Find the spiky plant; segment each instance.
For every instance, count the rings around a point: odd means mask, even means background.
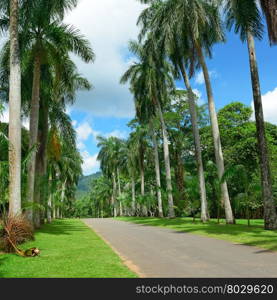
[[[30,222],[26,218],[23,214],[19,215],[4,215],[1,221],[1,226],[2,228],[0,232],[0,246],[5,252],[9,253],[13,253],[18,245],[23,243],[29,240],[34,240],[34,231],[32,226]]]

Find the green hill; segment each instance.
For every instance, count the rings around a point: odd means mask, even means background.
[[[89,192],[91,181],[96,178],[98,178],[100,177],[102,173],[101,172],[97,172],[97,173],[87,176],[84,176],[80,178],[77,189],[76,196],[78,198],[82,197],[83,196]]]

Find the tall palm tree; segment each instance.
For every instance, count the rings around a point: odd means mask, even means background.
[[[225,2],[225,9],[227,21],[227,26],[230,30],[235,25],[235,32],[240,34],[240,37],[243,42],[247,41],[251,75],[256,122],[258,145],[261,173],[262,191],[264,206],[265,229],[277,229],[277,220],[276,207],[273,196],[271,175],[266,136],[261,92],[257,60],[256,55],[254,38],[262,39],[263,33],[263,27],[260,14],[259,9],[255,1],[229,0]]]
[[[18,0],[11,0],[10,3],[10,79],[9,86],[10,90],[9,95],[9,214],[13,216],[19,214],[21,211],[21,72],[19,48],[18,27],[19,5]]]
[[[41,78],[41,66],[47,64],[52,64],[57,67],[59,66],[59,61],[60,57],[69,52],[73,52],[82,58],[86,62],[93,61],[94,55],[87,40],[81,35],[79,31],[72,27],[61,23],[58,18],[53,20],[52,7],[48,7],[48,4],[42,1],[46,6],[36,6],[34,9],[29,21],[27,22],[27,26],[23,26],[22,31],[22,35],[27,36],[25,48],[25,52],[27,50],[32,54],[33,62],[33,81],[32,94],[30,108],[30,148],[37,144],[40,98]],[[29,164],[27,198],[32,204],[34,195],[35,167],[36,167],[35,153],[29,163]],[[30,209],[29,214],[29,218],[32,219],[32,213]]]
[[[90,83],[78,73],[75,65],[68,56],[60,57],[60,65],[58,73],[48,65],[42,67],[42,73],[43,83],[41,89],[39,116],[38,137],[39,146],[36,156],[36,191],[34,197],[34,202],[36,203],[45,202],[47,183],[46,179],[47,169],[47,144],[49,128],[49,115],[51,118],[51,124],[64,130],[64,134],[68,133],[70,121],[64,114],[66,108],[66,104],[71,104],[74,102],[77,90],[87,90],[91,88]],[[35,226],[40,227],[40,220],[38,212],[35,216]],[[75,139],[72,137],[70,144],[75,144]]]
[[[148,39],[143,46],[137,43],[133,42],[130,43],[130,50],[138,57],[139,61],[131,66],[121,78],[121,84],[130,81],[133,93],[137,102],[141,101],[145,102],[144,107],[148,103],[150,107],[155,107],[153,113],[159,118],[161,126],[163,139],[164,156],[166,172],[166,176],[168,200],[169,217],[174,218],[175,216],[172,189],[171,169],[169,151],[169,142],[167,130],[162,109],[162,102],[168,101],[168,91],[174,89],[173,79],[171,75],[172,71],[169,64],[164,60],[159,60],[157,53],[157,49],[152,39]]]
[[[51,108],[49,113],[50,117],[49,120],[50,128],[48,141],[47,168],[47,172],[45,186],[46,184],[46,196],[44,196],[44,203],[39,203],[47,208],[47,216],[48,222],[51,222],[52,216],[58,218],[62,217],[66,200],[72,196],[72,192],[75,193],[75,189],[82,174],[81,163],[82,165],[82,160],[80,154],[77,149],[76,142],[76,133],[72,125],[72,120],[64,111],[64,107],[56,107],[53,111]]]
[[[159,149],[157,135],[153,124],[151,120],[150,122],[151,130],[153,146],[154,148],[154,156],[155,166],[156,180],[156,184],[158,203],[158,209],[159,217],[162,218],[164,217],[162,202],[161,187],[161,181],[160,168]]]
[[[206,222],[209,218],[205,182],[203,163],[202,158],[200,137],[198,125],[198,117],[195,102],[195,98],[186,69],[187,65],[190,70],[190,75],[193,76],[196,67],[200,67],[198,62],[195,48],[189,39],[189,33],[180,35],[178,31],[178,27],[172,22],[171,17],[168,11],[171,7],[171,2],[165,2],[157,1],[151,6],[143,11],[139,18],[138,23],[142,25],[141,39],[143,38],[147,32],[151,32],[153,37],[163,50],[163,55],[166,55],[170,59],[176,70],[176,74],[181,74],[188,93],[188,99],[192,126],[195,148],[195,156],[197,164],[199,186],[201,202],[201,221]]]
[[[169,26],[173,26],[180,37],[187,36],[190,40],[190,44],[192,45],[204,75],[207,96],[214,144],[216,162],[218,171],[218,176],[220,181],[224,173],[224,161],[218,122],[216,111],[210,75],[206,62],[205,55],[206,53],[211,58],[211,47],[218,42],[224,41],[224,36],[218,6],[216,1],[193,0],[166,0],[165,2],[167,6],[165,12],[171,20],[166,24]],[[228,188],[226,182],[222,182],[221,187],[221,194],[225,209],[226,221],[229,225],[235,223],[229,196]],[[141,0],[141,2],[148,3],[155,5],[161,1],[149,0]]]
[[[102,171],[106,176],[112,180],[113,184],[113,193],[112,198],[113,214],[115,218],[118,212],[116,199],[118,194],[117,190],[118,184],[117,180],[119,172],[118,173],[120,161],[120,152],[122,144],[121,140],[115,137],[111,137],[107,138],[99,136],[98,138],[98,144],[97,146],[101,148],[97,158],[101,163],[101,167]],[[120,202],[119,205],[120,207]]]
[[[131,186],[132,194],[131,215],[135,217],[137,209],[136,196],[136,179],[138,167],[139,162],[138,164],[137,150],[135,146],[134,148],[134,144],[131,139],[130,137],[127,141],[127,155],[126,159],[127,159],[126,163],[128,172],[130,177],[131,177]]]
[[[146,133],[147,133],[144,126],[143,125],[140,125],[136,126],[135,131],[131,133],[129,140],[129,145],[133,150],[135,152],[133,152],[137,159],[139,171],[140,173],[140,193],[142,197],[142,199],[145,195],[145,154],[147,145],[146,140]],[[141,208],[143,216],[147,216],[147,210],[145,205],[143,204]],[[136,208],[140,209],[138,206]]]

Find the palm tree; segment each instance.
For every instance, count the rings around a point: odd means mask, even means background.
[[[62,130],[64,134],[68,134],[73,138],[68,142],[73,145],[75,144],[75,139],[71,131],[71,120],[63,113],[66,109],[66,104],[71,104],[74,102],[77,90],[87,90],[91,88],[90,83],[78,73],[75,65],[67,55],[60,58],[61,65],[57,74],[47,65],[42,68],[42,72],[43,84],[41,90],[38,133],[38,141],[39,145],[36,157],[36,191],[34,197],[34,202],[36,203],[45,202],[45,198],[47,194],[47,182],[46,178],[47,170],[47,144],[49,128],[49,117],[50,115],[51,127],[54,124]],[[35,226],[39,227],[40,223],[39,214],[35,214]]]
[[[133,141],[129,138],[127,141],[127,159],[126,163],[128,172],[130,177],[131,177],[131,186],[132,194],[131,215],[134,216],[136,215],[137,206],[136,199],[136,178],[138,166],[138,159],[136,151],[136,147],[134,147],[134,143],[131,142]]]
[[[147,133],[144,126],[140,125],[136,126],[135,131],[131,133],[129,140],[129,145],[134,152],[133,152],[137,159],[140,173],[140,193],[142,198],[146,197],[145,196],[145,154],[147,145],[146,140],[146,133]],[[141,208],[143,216],[147,216],[147,209],[145,205],[143,204]],[[140,209],[138,204],[136,208]]]
[[[208,104],[211,122],[216,161],[218,172],[218,176],[220,181],[224,173],[224,161],[219,128],[210,76],[210,74],[206,62],[204,52],[211,58],[211,49],[212,45],[218,42],[224,41],[224,36],[222,28],[221,20],[219,15],[218,6],[214,1],[190,0],[167,0],[165,2],[167,6],[163,11],[168,17],[170,21],[167,22],[167,26],[172,26],[181,38],[187,36],[190,44],[193,47],[194,51],[191,55],[196,55],[199,63],[202,69],[205,81],[208,100]],[[222,199],[225,209],[226,221],[229,225],[234,223],[234,218],[230,202],[227,183],[223,182],[221,186]],[[155,3],[152,5],[155,5],[161,1],[142,0],[141,2],[148,3]],[[154,22],[159,19],[154,18]]]
[[[20,55],[19,50],[18,27],[19,5],[18,0],[11,0],[10,3],[10,81],[9,86],[10,88],[9,97],[9,167],[9,214],[13,216],[21,213],[21,76]]]
[[[121,78],[121,83],[125,83],[130,80],[132,90],[134,94],[136,103],[142,101],[143,103],[137,106],[145,107],[149,106],[149,110],[155,116],[156,114],[159,119],[162,131],[163,140],[164,156],[166,172],[167,190],[168,197],[169,217],[174,218],[175,216],[172,189],[171,169],[169,151],[169,142],[167,130],[163,114],[161,101],[168,101],[168,91],[174,89],[174,83],[171,75],[172,71],[169,64],[167,64],[165,60],[159,60],[156,54],[157,50],[153,41],[149,38],[142,47],[139,43],[131,42],[130,45],[130,50],[137,56],[140,61],[138,63],[134,63]],[[147,111],[148,109],[144,108],[143,111]]]
[[[163,213],[162,201],[161,188],[161,183],[160,166],[159,153],[158,144],[157,135],[155,131],[154,127],[151,123],[153,123],[150,121],[151,126],[152,134],[152,140],[154,148],[154,154],[155,166],[156,180],[156,184],[158,203],[158,207],[159,217],[162,218],[163,218],[164,214]]]
[[[118,192],[117,193],[117,188],[119,181],[117,183],[117,179],[119,174],[119,170],[120,158],[119,158],[121,146],[122,146],[122,141],[115,137],[106,138],[100,136],[97,138],[99,142],[97,146],[101,148],[97,158],[101,163],[101,167],[102,171],[108,178],[112,180],[113,184],[112,204],[114,217],[116,217],[118,213],[116,200]]]
[[[95,179],[91,182],[90,189],[90,198],[96,208],[97,205],[100,211],[99,215],[102,219],[103,218],[109,208],[109,204],[112,193],[112,190],[111,181],[104,176]]]
[[[33,58],[33,81],[32,94],[30,108],[30,148],[37,144],[40,98],[41,78],[41,66],[47,64],[52,64],[57,67],[59,66],[59,58],[70,51],[80,56],[85,62],[89,62],[93,60],[94,56],[88,41],[83,38],[79,31],[72,27],[62,24],[57,17],[53,22],[53,15],[51,15],[53,8],[43,1],[46,6],[36,6],[27,24],[28,28],[23,25],[22,34],[29,37],[26,41],[25,50],[32,54]],[[32,204],[34,193],[35,168],[36,166],[35,153],[29,163],[28,190],[27,198]],[[32,219],[32,212],[29,210],[29,218]],[[49,10],[46,9],[48,6]]]
[[[175,25],[171,19],[171,15],[167,12],[170,8],[171,2],[158,2],[143,11],[139,18],[138,23],[142,25],[141,39],[147,32],[151,32],[155,40],[155,42],[160,44],[160,46],[163,50],[163,54],[169,57],[176,70],[176,74],[181,74],[188,92],[188,99],[192,126],[195,148],[195,156],[197,164],[199,185],[201,204],[201,221],[206,222],[209,218],[208,207],[207,203],[205,181],[201,147],[197,113],[195,102],[195,98],[185,66],[189,66],[191,76],[194,75],[195,68],[200,65],[197,62],[197,56],[194,48],[192,44],[189,40],[189,34],[180,36]]]
[[[81,156],[77,149],[76,142],[76,133],[72,125],[72,120],[64,111],[64,107],[60,106],[57,107],[57,102],[54,108],[50,106],[49,113],[49,122],[50,126],[47,150],[47,169],[46,180],[44,183],[46,191],[40,204],[45,206],[47,210],[47,216],[48,222],[51,222],[52,215],[53,213],[53,218],[57,217],[59,218],[63,216],[64,212],[64,208],[66,204],[66,200],[74,197],[75,190],[82,172],[81,166],[82,162]]]
[[[261,92],[257,60],[256,55],[254,38],[262,39],[263,33],[263,26],[261,22],[261,16],[256,2],[231,0],[225,2],[225,9],[227,21],[227,26],[230,30],[235,25],[235,32],[240,34],[240,37],[243,42],[247,40],[250,66],[255,112],[257,132],[258,146],[260,162],[262,187],[262,192],[264,207],[265,229],[277,229],[277,220],[276,207],[273,196],[271,175],[266,136]]]

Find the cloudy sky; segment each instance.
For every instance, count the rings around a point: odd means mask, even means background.
[[[96,158],[98,153],[96,137],[100,135],[107,136],[115,136],[123,138],[128,137],[129,129],[126,125],[130,119],[134,117],[134,103],[128,87],[119,84],[120,77],[125,71],[130,63],[131,57],[128,51],[128,41],[136,38],[138,31],[136,24],[137,19],[143,7],[137,0],[80,0],[78,7],[67,16],[65,22],[72,24],[79,29],[90,41],[96,55],[96,60],[94,64],[85,64],[74,58],[81,73],[89,79],[94,86],[92,91],[79,93],[75,105],[69,108],[69,112],[78,135],[78,146],[84,160],[83,170],[85,175],[91,174],[100,168]],[[227,35],[228,40],[226,44],[215,46],[213,52],[214,58],[208,62],[213,85],[217,109],[233,101],[240,101],[248,105],[252,105],[252,96],[247,49],[246,45],[241,43],[238,37],[231,33]],[[257,53],[259,64],[265,116],[267,121],[277,124],[277,47],[269,48],[267,36],[262,42],[257,42]],[[192,82],[194,89],[200,97],[201,104],[206,102],[205,88],[203,75],[200,71]],[[176,82],[178,88],[183,88],[182,82]],[[2,118],[7,119],[7,111]]]

